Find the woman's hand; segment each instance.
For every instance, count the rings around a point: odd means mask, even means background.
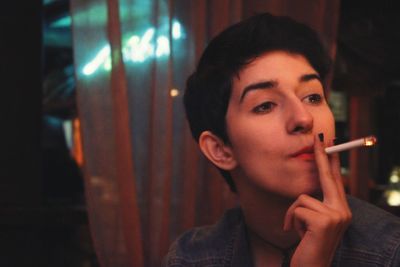
[[[313,267],[317,267],[330,266],[337,247],[344,233],[351,221],[351,212],[348,206],[341,178],[339,157],[337,153],[328,157],[324,150],[323,140],[319,140],[318,136],[315,136],[314,145],[315,160],[319,171],[319,177],[324,200],[321,201],[307,195],[300,195],[294,203],[289,208],[286,214],[284,222],[284,230],[288,230],[295,229],[301,238],[301,240],[292,257],[290,266]]]

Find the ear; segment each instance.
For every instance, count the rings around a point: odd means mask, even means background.
[[[233,169],[237,166],[237,162],[234,157],[233,152],[230,146],[224,143],[220,138],[209,131],[203,131],[199,138],[199,145],[201,150],[206,157],[215,165],[220,168],[224,170],[229,171]]]

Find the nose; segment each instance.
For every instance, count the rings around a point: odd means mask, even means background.
[[[291,107],[287,110],[288,114],[287,125],[287,129],[288,133],[292,134],[296,134],[307,133],[311,132],[313,128],[313,118],[312,114],[308,111],[306,107],[302,102],[298,100],[299,101],[293,101],[289,106]]]

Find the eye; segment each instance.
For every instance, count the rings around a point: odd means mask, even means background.
[[[265,102],[253,108],[252,112],[259,114],[271,112],[276,105],[275,103],[271,102]]]
[[[323,100],[323,96],[319,94],[312,94],[305,97],[305,99],[308,103],[316,105],[317,104],[321,103]]]

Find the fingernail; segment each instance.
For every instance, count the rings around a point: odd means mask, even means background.
[[[324,140],[324,134],[323,133],[319,133],[318,136],[320,141],[323,142]]]

